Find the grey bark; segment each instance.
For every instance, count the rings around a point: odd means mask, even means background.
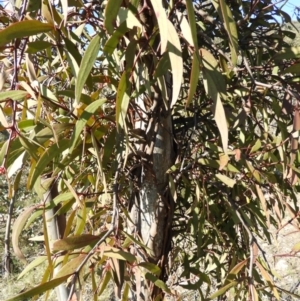
[[[53,208],[49,209],[45,212],[46,224],[50,247],[52,250],[51,246],[54,241],[62,238],[65,226],[63,221],[64,217],[62,216],[59,217],[55,214],[57,210],[57,206],[53,206]],[[55,289],[58,301],[67,301],[69,296],[69,290],[63,283],[57,287]],[[45,205],[53,204],[53,199],[57,196],[56,183],[49,188],[44,195],[44,199]],[[58,273],[61,267],[61,264],[59,264],[54,267],[54,277]]]

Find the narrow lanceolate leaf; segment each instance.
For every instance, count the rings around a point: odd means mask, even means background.
[[[213,300],[219,296],[222,295],[228,290],[232,287],[236,286],[238,283],[237,281],[233,281],[228,284],[222,287],[208,298],[212,300]]]
[[[236,180],[230,178],[225,175],[221,174],[216,174],[216,177],[220,180],[226,185],[227,185],[227,186],[232,188],[236,183]]]
[[[2,101],[7,99],[18,100],[22,100],[27,94],[28,96],[28,92],[20,90],[15,90],[11,91],[8,91],[0,92],[0,101]]]
[[[190,78],[190,82],[188,96],[186,103],[186,107],[190,106],[189,105],[192,101],[197,88],[198,83],[199,79],[200,70],[199,61],[197,57],[198,56],[198,52],[195,51],[193,55],[192,68]]]
[[[52,250],[55,251],[60,251],[65,250],[63,251],[78,249],[84,247],[88,245],[91,245],[97,242],[100,238],[101,237],[89,234],[83,234],[79,236],[72,236],[62,239],[54,241],[52,246]]]
[[[274,295],[277,300],[280,300],[280,297],[278,292],[269,274],[261,264],[257,261],[256,260],[256,264],[260,271],[262,276],[266,281],[268,284]]]
[[[118,14],[119,10],[120,7],[123,1],[121,0],[108,0],[108,1],[105,8],[104,17],[104,25],[106,29],[109,34],[112,34],[114,30],[114,23]]]
[[[156,265],[152,263],[146,262],[142,262],[137,265],[146,269],[152,273],[153,274],[159,276],[161,272],[161,269]]]
[[[63,10],[64,22],[64,26],[66,26],[67,19],[68,13],[68,0],[61,0],[62,10]]]
[[[129,97],[126,93],[129,83],[128,76],[128,72],[124,71],[121,77],[118,88],[117,92],[116,103],[116,118],[117,126],[122,128],[123,126],[123,122],[125,119],[127,109],[129,102]],[[124,105],[123,102],[127,102]]]
[[[243,267],[247,264],[248,260],[249,259],[246,259],[240,262],[235,266],[232,268],[227,277],[225,281],[226,284],[232,281],[236,277]]]
[[[33,207],[26,208],[19,216],[14,223],[12,233],[12,244],[15,255],[22,261],[26,263],[26,260],[22,252],[19,247],[19,238],[20,234],[24,227],[29,217],[36,208],[36,206],[31,206]]]
[[[201,55],[201,59],[203,66],[203,75],[204,87],[206,92],[213,100],[213,112],[216,123],[220,133],[223,147],[225,155],[227,153],[228,143],[228,129],[226,117],[222,102],[221,97],[225,98],[226,84],[224,79],[221,73],[218,69],[218,64],[212,54],[205,49],[201,48],[200,51]]]
[[[40,265],[46,261],[47,260],[47,256],[40,256],[35,259],[29,264],[26,267],[21,273],[18,277],[18,279],[22,278],[24,275],[34,268]]]
[[[111,272],[106,270],[104,278],[104,280],[102,276],[103,281],[102,279],[102,281],[101,286],[98,292],[98,296],[99,295],[101,296],[104,291],[107,287],[108,283],[109,283],[112,276]]]
[[[81,133],[83,129],[87,122],[90,118],[97,110],[102,105],[105,103],[106,99],[100,99],[93,102],[85,108],[85,109],[82,113],[79,119],[76,123],[73,135],[71,141],[70,154],[73,151],[77,143]]]
[[[300,56],[300,46],[296,46],[294,47],[286,48],[281,51],[274,56],[275,61],[276,60],[280,60],[280,61],[284,59],[292,59],[299,58]]]
[[[126,22],[123,22],[114,32],[110,38],[109,38],[105,44],[103,49],[105,53],[111,54],[113,53],[120,40],[125,34],[129,29]]]
[[[145,278],[149,280],[156,286],[168,293],[171,293],[170,289],[168,287],[163,281],[159,279],[155,276],[149,273],[146,273],[145,276]]]
[[[195,48],[196,53],[197,51],[197,57],[198,55],[198,44],[197,35],[196,22],[195,17],[193,4],[192,0],[186,0],[186,4],[190,26],[191,33],[193,41],[193,45]]]
[[[85,52],[81,62],[77,80],[76,79],[75,92],[75,99],[77,103],[79,103],[82,90],[89,75],[96,59],[99,52],[100,36],[98,33],[92,40],[89,45]]]
[[[235,22],[233,16],[229,7],[226,3],[225,0],[213,0],[212,2],[216,9],[219,15],[223,21],[224,22],[224,26],[227,32],[229,38],[231,53],[231,57],[233,66],[235,66],[237,62],[238,46],[238,34]]]
[[[163,7],[162,2],[161,0],[151,0],[151,3],[153,7],[157,20],[158,23],[161,40],[161,53],[162,55],[165,51],[167,47],[168,39],[168,21],[166,13]]]
[[[60,278],[74,273],[78,267],[80,265],[87,255],[86,254],[82,254],[68,262],[59,270],[57,274],[56,274],[54,279]]]
[[[47,165],[57,156],[61,155],[63,151],[64,151],[68,148],[70,144],[70,140],[66,139],[62,139],[56,144],[51,145],[50,148],[45,151],[41,156],[39,160],[36,165],[31,177],[28,181],[29,185],[29,189],[33,187],[37,179],[44,171]]]
[[[53,29],[53,25],[48,23],[43,23],[39,21],[35,20],[27,20],[23,21],[14,23],[11,25],[0,31],[0,46],[6,45],[16,38],[21,38],[47,32],[52,30]]]
[[[119,24],[126,22],[126,25],[128,29],[132,29],[133,27],[137,27],[142,28],[142,26],[138,19],[135,16],[130,10],[122,7],[119,10],[117,18],[118,18]]]
[[[267,207],[267,203],[263,192],[258,184],[255,184],[257,194],[262,205],[262,207],[264,211],[265,217],[266,215],[267,223],[268,227],[270,227],[270,219],[269,212]]]
[[[54,279],[37,286],[32,289],[26,291],[12,298],[5,300],[8,301],[22,301],[27,300],[32,297],[35,296],[37,296],[60,285],[62,283],[67,280],[67,278],[71,275],[67,275],[60,278]]]
[[[168,47],[167,45],[171,65],[172,71],[172,77],[173,81],[172,86],[173,87],[172,94],[172,99],[171,106],[172,108],[175,104],[178,98],[181,87],[183,72],[183,64],[181,48],[179,38],[175,29],[172,23],[168,20],[167,19],[168,33]]]
[[[126,252],[116,248],[109,247],[105,247],[104,249],[104,253],[103,254],[108,257],[115,258],[122,260],[128,261],[128,262],[132,263],[136,260],[135,256],[130,253]]]

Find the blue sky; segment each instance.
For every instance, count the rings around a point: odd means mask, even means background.
[[[296,20],[296,16],[294,12],[296,7],[298,6],[300,10],[300,1],[298,0],[288,0],[286,3],[284,2],[278,4],[278,8],[279,7],[284,4],[283,10],[289,14],[291,16],[292,20]],[[277,0],[276,2],[278,2]]]

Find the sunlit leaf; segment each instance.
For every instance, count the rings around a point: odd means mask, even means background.
[[[98,55],[100,46],[100,36],[101,35],[97,34],[95,36],[89,44],[84,54],[81,62],[77,80],[76,79],[75,92],[75,100],[76,100],[78,104],[80,101],[80,97],[84,86],[92,68]]]
[[[274,56],[274,60],[278,60],[280,61],[284,59],[292,59],[299,58],[300,56],[300,46],[296,46],[294,47],[286,48],[281,51]]]
[[[15,221],[13,225],[12,236],[12,245],[14,252],[14,253],[21,261],[26,263],[27,262],[22,252],[19,247],[19,237],[29,217],[36,208],[36,206],[32,206],[30,207],[25,209],[18,217]]]
[[[114,30],[114,23],[116,19],[122,0],[108,0],[108,1],[105,7],[104,16],[104,25],[106,29],[109,34],[112,34]]]
[[[278,292],[269,274],[264,268],[257,260],[256,263],[256,264],[259,269],[261,273],[261,274],[268,284],[274,295],[277,300],[280,300],[280,297]]]
[[[104,253],[103,253],[105,256],[119,259],[127,261],[131,263],[132,263],[136,260],[135,256],[131,254],[120,249],[108,247],[105,247],[104,249]]]
[[[22,271],[18,277],[18,279],[22,278],[22,277],[34,268],[40,265],[46,261],[47,260],[47,256],[40,256],[36,258],[26,266],[26,268]]]
[[[66,139],[62,139],[56,144],[54,144],[42,154],[34,169],[32,176],[29,180],[29,184],[30,188],[32,188],[36,181],[39,175],[40,176],[44,171],[46,166],[57,156],[61,155],[63,151],[64,151],[68,148],[70,144],[70,140]]]
[[[66,275],[63,277],[51,280],[45,283],[39,285],[20,294],[12,298],[8,299],[5,300],[7,301],[23,301],[27,299],[28,298],[39,295],[58,286],[62,283],[66,281],[70,275]]]
[[[207,94],[214,100],[213,111],[214,117],[220,133],[223,147],[225,153],[227,152],[228,144],[228,129],[226,117],[221,98],[225,96],[226,86],[223,76],[217,68],[217,62],[211,53],[206,50],[202,48],[200,49],[202,62],[204,67],[203,69],[204,87]]]
[[[227,185],[227,186],[232,188],[236,183],[236,180],[230,178],[225,175],[221,174],[217,173],[219,174],[216,174],[216,177],[220,180],[226,185]]]
[[[79,119],[76,123],[74,131],[72,137],[71,141],[72,141],[70,148],[70,153],[72,153],[80,137],[80,135],[84,127],[93,114],[106,102],[106,99],[100,99],[93,102],[85,108],[85,109],[81,114]]]
[[[162,1],[160,0],[150,0],[154,10],[157,20],[160,31],[161,43],[161,53],[162,55],[165,51],[167,46],[168,40],[168,21],[164,7],[163,8]]]
[[[52,249],[54,251],[68,250],[72,250],[82,248],[88,245],[92,245],[96,243],[100,238],[101,237],[90,234],[83,234],[79,236],[70,236],[63,239],[57,240],[53,242]]]
[[[168,28],[168,42],[167,47],[170,59],[172,74],[173,85],[171,107],[173,107],[176,103],[178,99],[179,94],[181,87],[183,72],[183,63],[181,51],[181,47],[178,35],[172,23],[168,20],[167,24]]]
[[[57,274],[56,274],[54,279],[60,278],[74,273],[82,262],[85,260],[86,256],[86,254],[80,254],[80,255],[73,259],[72,259],[66,263],[66,264],[61,267]]]
[[[24,20],[26,21],[22,21],[14,23],[4,29],[3,28],[0,32],[0,46],[10,43],[13,39],[26,37],[29,36],[36,35],[42,33],[48,32],[54,29],[53,25],[48,23],[43,23],[39,21],[35,20]]]
[[[152,263],[146,262],[142,262],[137,265],[146,269],[153,274],[159,276],[161,272],[161,269],[156,265]]]
[[[160,288],[167,293],[171,293],[171,292],[167,285],[161,280],[156,277],[152,274],[148,273],[145,274],[146,279],[150,280],[154,285]]]
[[[231,288],[237,285],[238,283],[237,281],[233,281],[229,283],[230,284],[225,285],[218,290],[213,294],[210,297],[209,295],[209,299],[213,300],[213,299],[217,298],[217,297],[222,295]]]
[[[19,100],[23,99],[27,94],[28,96],[28,92],[20,90],[13,90],[11,91],[6,91],[0,92],[0,101],[6,100],[9,99],[15,100]]]

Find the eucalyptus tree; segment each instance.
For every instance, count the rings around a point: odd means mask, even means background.
[[[215,299],[256,300],[263,296],[275,296],[278,300],[281,289],[274,284],[270,267],[258,239],[272,240],[268,227],[279,225],[287,212],[296,223],[298,214],[297,198],[299,166],[298,133],[300,128],[299,99],[299,47],[290,47],[283,37],[295,38],[295,32],[282,29],[282,24],[292,21],[289,16],[269,0],[255,1],[129,0],[89,1],[77,0],[45,1],[37,2],[16,0],[14,12],[2,9],[0,40],[1,61],[6,80],[0,93],[2,125],[10,132],[8,141],[1,143],[0,162],[11,186],[11,193],[17,189],[20,177],[28,170],[27,188],[36,192],[42,201],[23,211],[16,221],[12,233],[13,250],[21,260],[26,261],[18,242],[21,230],[40,217],[43,221],[45,255],[39,256],[25,268],[20,277],[46,260],[48,265],[40,285],[8,300],[21,300],[57,288],[59,300],[72,300],[85,281],[91,281],[95,300],[106,288],[110,280],[114,281],[116,297],[126,300],[161,300],[167,295],[171,298],[179,298],[179,287],[194,291],[201,300]],[[292,252],[298,252],[300,244],[296,244]]]

